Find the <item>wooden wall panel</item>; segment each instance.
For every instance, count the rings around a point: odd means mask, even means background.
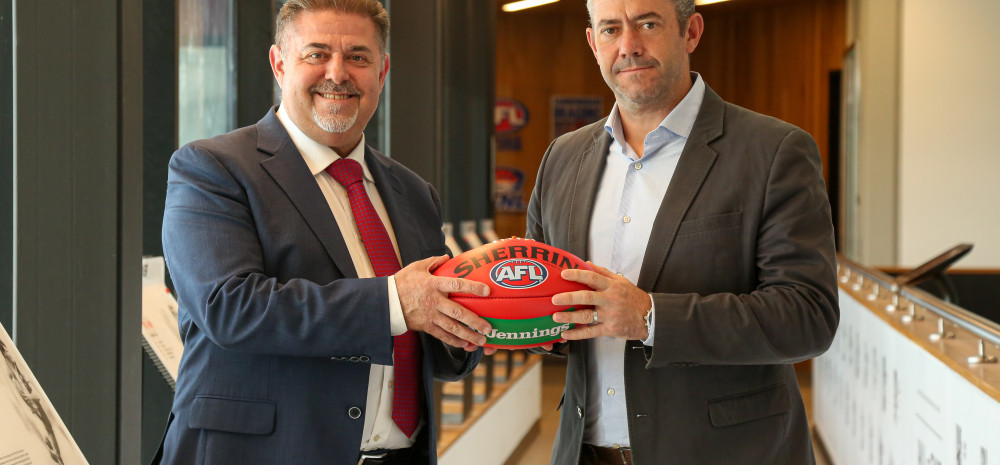
[[[706,33],[692,57],[692,69],[702,74],[708,84],[727,101],[782,119],[802,128],[814,136],[828,167],[829,71],[840,69],[844,50],[846,0],[735,0],[699,8],[706,20]],[[549,128],[550,99],[554,95],[587,95],[604,96],[604,114],[610,111],[615,98],[604,82],[592,53],[586,42],[587,13],[583,0],[564,0],[556,4],[515,13],[498,12],[496,60],[496,96],[518,99],[529,109],[530,121],[521,132],[522,147],[521,151],[497,151],[496,164],[516,167],[524,171],[527,177],[524,188],[525,202],[530,194],[539,162],[550,141]],[[524,214],[496,212],[496,228],[501,237],[524,234]]]
[[[758,112],[779,118],[800,127],[814,136],[823,156],[825,172],[828,176],[829,158],[828,150],[830,138],[839,136],[829,134],[829,73],[841,68],[844,51],[846,20],[846,0],[755,1],[755,2],[732,1],[698,8],[705,17],[706,27],[704,38],[692,57],[692,69],[701,73],[708,84],[726,100]]]
[[[566,0],[560,3],[576,3],[579,7],[569,11],[564,7],[544,7],[513,13],[498,12],[497,25],[496,70],[496,97],[501,98],[513,98],[524,104],[529,112],[529,123],[520,132],[523,147],[518,151],[496,151],[496,164],[516,167],[524,171],[526,178],[524,188],[525,204],[529,198],[540,161],[550,142],[550,102],[553,95],[578,95],[601,96],[604,101],[604,114],[609,113],[614,101],[614,95],[605,84],[593,55],[586,41],[586,29],[589,21],[584,3],[580,0]],[[523,236],[525,231],[525,215],[521,213],[496,212],[496,229],[500,237]]]

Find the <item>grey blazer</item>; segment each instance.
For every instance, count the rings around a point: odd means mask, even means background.
[[[628,341],[624,356],[629,435],[636,465],[813,464],[814,460],[807,420],[792,364],[819,355],[831,345],[839,321],[833,229],[818,149],[809,134],[788,124],[725,102],[708,88],[693,129],[659,209],[646,250],[637,286],[652,293],[655,309],[655,347],[646,347],[639,341]],[[529,205],[526,235],[587,258],[590,217],[611,138],[600,121],[554,140],[542,161]],[[568,355],[567,379],[561,410],[561,419],[551,464],[577,465],[586,414],[587,342],[573,342],[560,349]]]

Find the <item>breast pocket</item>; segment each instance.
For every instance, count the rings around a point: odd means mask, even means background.
[[[689,219],[682,222],[679,227],[677,236],[710,233],[718,230],[739,229],[741,225],[741,211]]]
[[[669,281],[666,288],[706,294],[726,289],[730,291],[740,285],[740,273],[734,273],[735,270],[745,270],[749,265],[743,262],[745,253],[752,244],[745,243],[741,212],[732,212],[723,214],[694,218],[682,222],[672,244],[668,257],[668,269],[672,271],[665,275]]]

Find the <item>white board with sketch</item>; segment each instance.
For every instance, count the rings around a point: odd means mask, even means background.
[[[76,465],[88,463],[69,432],[15,346],[4,327],[0,324],[0,465],[16,464],[21,465]]]

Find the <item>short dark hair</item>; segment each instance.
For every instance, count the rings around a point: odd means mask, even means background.
[[[274,43],[281,50],[286,27],[291,23],[298,14],[304,11],[312,11],[333,10],[338,12],[356,14],[370,18],[376,26],[378,33],[377,39],[380,53],[384,54],[387,47],[390,23],[387,11],[379,0],[287,0],[283,5],[276,16],[274,32]]]
[[[695,12],[695,0],[671,0],[674,6],[681,35],[684,35],[688,20]],[[593,27],[593,0],[587,0],[586,5],[590,19],[591,27]]]

